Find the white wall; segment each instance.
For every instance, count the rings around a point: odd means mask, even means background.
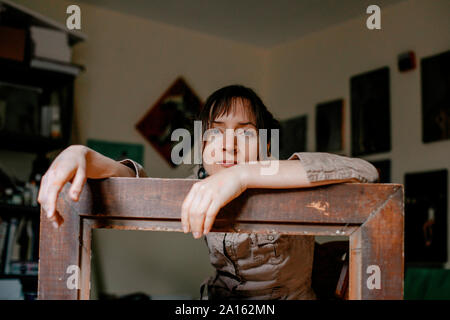
[[[84,28],[90,39],[77,52],[75,59],[86,65],[88,72],[77,82],[77,111],[80,127],[80,141],[85,142],[87,138],[138,142],[145,145],[145,158],[144,165],[149,175],[155,177],[186,177],[186,170],[172,170],[153,148],[134,130],[134,125],[178,76],[182,75],[203,100],[214,90],[231,82],[240,82],[253,87],[257,90],[261,88],[263,52],[254,48],[170,26],[82,4]],[[200,282],[213,271],[209,262],[206,245],[202,240],[194,240],[190,234],[142,233],[109,230],[97,232],[100,259],[107,292],[122,293],[140,290],[154,295],[185,295],[198,296]]]
[[[420,66],[420,58],[440,53],[450,49],[450,0],[434,0],[430,1],[410,0],[381,10],[382,29],[370,31],[366,27],[367,14],[360,17],[307,36],[301,39],[271,49],[268,58],[268,69],[265,90],[269,104],[281,119],[303,114],[308,114],[307,137],[307,151],[315,151],[315,107],[318,103],[337,98],[345,98],[345,153],[350,156],[350,88],[349,83],[350,77],[358,74],[389,65],[391,85],[390,90],[391,96],[392,148],[390,152],[362,157],[369,160],[391,159],[391,177],[393,182],[404,184],[404,173],[450,168],[450,140],[435,142],[426,144],[422,143]],[[401,74],[396,67],[397,55],[410,49],[416,53],[418,65],[416,70]]]
[[[140,143],[145,145],[144,166],[151,177],[187,177],[189,167],[173,170],[135,129],[135,125],[178,76],[182,75],[203,101],[215,90],[227,84],[240,83],[252,87],[259,93],[262,87],[264,50],[132,16],[90,5],[80,3],[82,18],[82,30],[88,37],[87,41],[75,47],[73,61],[85,65],[87,71],[76,80],[74,143],[85,143],[88,138],[122,142]],[[102,270],[106,292],[120,294],[140,291],[155,295],[189,295],[198,298],[200,282],[214,271],[209,262],[207,247],[203,240],[196,240],[190,235],[182,234],[101,230],[96,232],[94,237]],[[65,24],[66,6],[75,2],[43,0],[38,2],[32,1],[15,1]]]

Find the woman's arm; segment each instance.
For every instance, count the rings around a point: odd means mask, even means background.
[[[135,169],[126,164],[132,160],[116,161],[97,152],[87,147],[82,146],[86,153],[86,177],[92,179],[97,179],[113,177],[136,177]]]
[[[304,152],[305,153],[295,153],[287,160],[281,160],[276,163],[261,162],[240,164],[234,167],[238,171],[241,178],[242,182],[246,188],[292,188],[311,187],[330,184],[349,182],[375,182],[378,178],[378,173],[375,167],[371,164],[363,159],[353,158],[326,153],[322,153]],[[267,175],[261,174],[264,169],[270,166],[279,168],[274,174]]]
[[[128,166],[107,157],[83,145],[72,145],[61,152],[52,163],[47,171],[42,178],[39,191],[38,200],[42,209],[53,223],[56,228],[63,220],[56,211],[56,201],[61,190],[67,182],[71,183],[69,194],[73,201],[77,201],[88,178],[97,179],[112,177],[133,177],[136,175],[134,170]]]
[[[273,165],[278,166],[278,170],[267,170],[273,174],[264,174],[262,169],[270,167],[267,162],[260,162],[239,164],[214,174],[194,184],[183,202],[181,217],[184,233],[192,231],[194,238],[199,238],[203,234],[207,234],[211,229],[217,214],[220,209],[238,196],[248,188],[299,188],[346,182],[375,182],[378,178],[378,173],[374,166],[364,160],[325,153],[296,153],[288,160],[271,160]]]
[[[133,170],[132,173],[131,177],[141,178],[142,177],[146,177],[148,176],[143,167],[137,162],[131,159],[125,159],[117,162]]]

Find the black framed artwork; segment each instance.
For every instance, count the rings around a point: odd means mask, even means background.
[[[350,81],[351,93],[351,147],[353,156],[358,156],[391,151],[391,127],[390,104],[390,76],[388,67],[384,67],[379,69],[359,75],[353,76]]]
[[[433,171],[405,174],[405,262],[412,264],[418,264],[432,266],[440,266],[447,262],[447,191],[448,173],[446,169]]]
[[[421,59],[421,78],[422,100],[422,139],[424,143],[442,140],[450,139],[450,51],[448,51],[437,55]]]
[[[286,159],[290,157],[293,153],[298,152],[302,152],[306,151],[307,115],[303,115],[297,117],[291,118],[280,122],[280,134],[279,159]]]
[[[379,179],[378,183],[391,183],[391,160],[387,159],[385,160],[369,161],[377,170],[379,175]]]
[[[143,165],[144,165],[144,145],[140,144],[109,141],[93,139],[87,139],[87,146],[92,149],[108,157],[117,161],[127,159],[131,159]]]
[[[339,152],[343,150],[344,146],[344,126],[343,117],[344,99],[338,99],[331,101],[321,103],[316,106],[316,150],[319,152]]]

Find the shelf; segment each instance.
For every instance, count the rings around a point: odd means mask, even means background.
[[[48,59],[40,58],[33,58],[30,63],[31,68],[40,69],[59,73],[68,74],[73,76],[77,76],[80,72],[86,70],[83,66],[71,63],[67,63]]]
[[[15,23],[24,26],[28,26],[35,25],[53,29],[65,32],[68,34],[68,39],[71,46],[79,42],[83,41],[87,39],[87,35],[77,30],[69,30],[65,25],[60,23],[24,6],[17,4],[12,1],[6,0],[0,0],[0,14],[3,10],[5,16],[14,18]]]
[[[39,275],[24,275],[6,274],[0,274],[0,279],[13,279],[30,280],[37,280],[38,276]]]
[[[68,145],[61,139],[54,139],[42,136],[32,135],[27,135],[18,133],[4,132],[0,132],[0,148],[15,151],[27,152],[38,153],[45,153],[56,150],[65,148]]]
[[[57,85],[61,83],[74,81],[75,76],[74,72],[70,73],[58,71],[58,67],[65,68],[77,69],[81,71],[85,70],[83,66],[79,65],[51,60],[39,59],[32,59],[38,62],[38,66],[32,67],[31,65],[31,61],[26,61],[20,62],[4,58],[0,58],[0,68],[2,72],[0,80],[4,82],[18,83],[28,85],[40,86],[49,84],[52,85]],[[43,66],[39,67],[39,62],[45,63]]]
[[[60,118],[62,129],[62,138],[56,139],[49,137],[41,136],[38,132],[34,133],[22,133],[19,131],[0,131],[0,149],[5,149],[9,150],[33,153],[45,153],[67,147],[71,133],[71,126],[73,107],[73,86],[74,76],[64,73],[35,68],[32,68],[24,63],[15,62],[11,60],[0,59],[0,83],[12,86],[35,88],[40,91],[37,103],[39,109],[44,105],[48,105],[51,93],[57,92],[61,96],[60,107]],[[33,110],[40,119],[41,110]]]
[[[14,205],[2,203],[0,203],[0,216],[5,215],[23,214],[31,216],[36,216],[38,219],[40,216],[40,206],[36,207],[20,205]]]
[[[31,58],[31,61],[27,62],[28,61],[21,62],[4,58],[0,58],[0,66],[8,70],[14,70],[21,73],[37,73],[40,75],[51,76],[55,76],[59,75],[65,77],[73,77],[77,76],[81,72],[86,70],[84,66],[72,63],[68,63],[55,60],[40,58]]]

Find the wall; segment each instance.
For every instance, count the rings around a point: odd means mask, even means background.
[[[345,98],[345,141],[349,141],[349,80],[351,76],[387,65],[391,74],[392,152],[365,157],[370,160],[388,158],[392,160],[392,181],[403,184],[403,173],[450,167],[450,140],[425,145],[421,143],[420,69],[400,75],[396,70],[396,55],[406,50],[414,50],[419,58],[449,50],[450,2],[445,0],[422,1],[412,0],[382,9],[382,31],[368,31],[365,26],[365,15],[267,51],[88,5],[82,4],[82,26],[89,39],[75,49],[74,61],[87,65],[87,72],[78,79],[76,85],[76,112],[74,141],[84,143],[89,138],[145,144],[145,169],[153,177],[182,177],[188,169],[172,170],[134,129],[134,125],[178,75],[182,74],[203,100],[217,87],[233,82],[239,82],[255,88],[280,120],[302,114],[308,114],[308,151],[315,151],[314,131],[314,108],[317,103],[340,97]],[[199,283],[212,272],[203,240],[197,242],[190,235],[103,230],[94,234],[96,258],[100,259],[103,282],[108,293],[120,294],[141,291],[159,296],[180,295],[198,296]],[[63,22],[68,1],[43,0],[38,2],[16,1]],[[345,152],[350,155],[350,147],[346,142]]]
[[[422,144],[420,65],[420,58],[440,53],[450,49],[450,1],[444,0],[422,1],[413,0],[403,2],[385,9],[381,8],[382,29],[370,31],[366,27],[367,14],[360,17],[307,36],[303,38],[271,49],[268,58],[268,69],[264,90],[267,96],[269,106],[276,111],[276,115],[282,119],[303,114],[308,114],[307,135],[307,151],[315,151],[315,107],[318,103],[338,98],[345,98],[345,154],[350,155],[350,117],[349,100],[350,90],[349,81],[351,76],[385,66],[390,68],[391,93],[392,151],[363,157],[368,160],[392,159],[391,177],[393,183],[404,183],[404,173],[450,168],[450,140],[435,142],[426,144]],[[400,73],[396,66],[397,55],[411,49],[417,54],[418,69],[405,73]]]
[[[266,52],[246,45],[224,40],[206,35],[81,3],[82,30],[88,37],[87,41],[75,47],[73,61],[85,65],[87,71],[76,80],[74,143],[86,143],[86,139],[91,138],[122,142],[142,143],[145,147],[144,166],[149,175],[155,177],[185,177],[191,172],[189,167],[173,170],[133,127],[178,76],[182,75],[203,101],[215,90],[227,84],[240,83],[261,91],[264,70],[261,68]],[[180,295],[198,297],[200,284],[212,271],[207,254],[207,248],[203,240],[195,240],[191,235],[179,234],[101,230],[94,235],[98,258],[102,266],[102,276],[106,291],[110,293],[119,294],[141,291],[157,296]],[[15,1],[65,24],[66,7],[74,2],[44,0],[39,2]],[[14,153],[3,153],[2,159],[17,155]]]

